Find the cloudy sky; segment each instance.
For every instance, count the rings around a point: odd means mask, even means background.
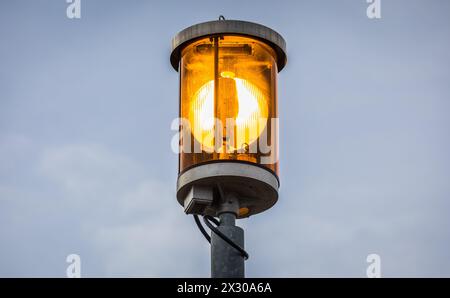
[[[81,0],[81,20],[67,19],[65,0],[6,0],[0,2],[0,277],[66,276],[66,256],[73,253],[80,255],[82,276],[120,276],[209,277],[209,245],[176,201],[177,156],[171,151],[170,143],[174,133],[169,126],[178,113],[178,76],[169,63],[171,38],[180,30],[195,23],[216,19],[222,14],[227,18],[258,22],[275,29],[286,38],[288,46],[288,65],[279,75],[280,135],[280,200],[270,211],[239,222],[246,230],[246,247],[250,254],[246,269],[248,277],[366,276],[366,256],[374,252],[381,256],[382,276],[450,276],[450,83],[450,2],[446,0],[382,0],[382,18],[377,21],[366,17],[367,0],[241,1],[157,1]]]

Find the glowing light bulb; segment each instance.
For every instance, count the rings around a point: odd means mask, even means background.
[[[266,122],[259,119],[267,119],[268,115],[267,103],[264,94],[257,86],[246,80],[236,77],[234,73],[229,71],[225,71],[221,73],[219,94],[217,112],[214,101],[214,80],[209,81],[199,88],[192,98],[189,116],[193,133],[196,140],[209,149],[214,148],[215,122],[215,118],[219,119],[222,123],[222,127],[225,132],[226,118],[234,118],[235,125],[234,146],[230,146],[233,150],[247,147],[257,139],[265,129]],[[234,83],[234,87],[229,85],[230,81]]]
[[[221,77],[226,78],[233,78],[235,77],[235,73],[230,71],[225,71],[221,72]]]

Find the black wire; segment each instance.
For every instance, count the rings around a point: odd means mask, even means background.
[[[200,221],[199,217],[197,216],[199,215],[194,214],[194,219],[199,229],[209,243],[211,243],[211,238],[210,236],[204,228]]]
[[[215,222],[216,226],[220,226],[220,223],[214,217],[207,215],[206,214],[203,218],[205,223],[211,230],[212,231],[226,242],[238,251],[244,258],[246,261],[249,257],[249,256],[247,252],[237,244],[225,235],[222,232],[212,225],[210,221]]]
[[[249,254],[242,248],[237,244],[215,227],[220,226],[220,222],[212,216],[206,215],[203,218],[205,223],[208,227],[208,228],[231,246],[237,250],[244,258],[246,261],[249,257]],[[206,231],[200,221],[198,215],[194,214],[194,219],[199,229],[209,243],[211,243],[211,237]],[[224,193],[222,188],[220,184],[216,184],[221,198],[224,198]],[[211,222],[213,222],[216,226],[212,225]]]

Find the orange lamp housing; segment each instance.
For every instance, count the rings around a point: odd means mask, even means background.
[[[214,216],[228,208],[240,218],[261,212],[273,206],[278,198],[279,181],[278,176],[278,119],[277,96],[277,75],[287,62],[285,41],[278,33],[264,26],[249,22],[230,20],[220,20],[195,25],[183,30],[173,39],[171,59],[172,66],[180,73],[180,133],[179,172],[177,187],[177,197],[187,213],[210,215]],[[227,208],[225,202],[231,202]]]

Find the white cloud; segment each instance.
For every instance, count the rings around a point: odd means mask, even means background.
[[[100,262],[99,272],[108,276],[124,276],[128,275],[139,276],[189,276],[201,273],[195,264],[201,259],[207,268],[208,256],[205,246],[198,243],[202,240],[190,218],[183,216],[182,209],[175,200],[174,183],[168,183],[155,177],[147,177],[144,170],[130,158],[112,152],[104,147],[96,145],[73,145],[53,148],[45,151],[40,164],[40,171],[52,181],[55,187],[60,189],[61,199],[67,202],[66,208],[75,208],[80,216],[78,224],[84,236],[80,241],[87,241],[92,250],[91,252]]]

